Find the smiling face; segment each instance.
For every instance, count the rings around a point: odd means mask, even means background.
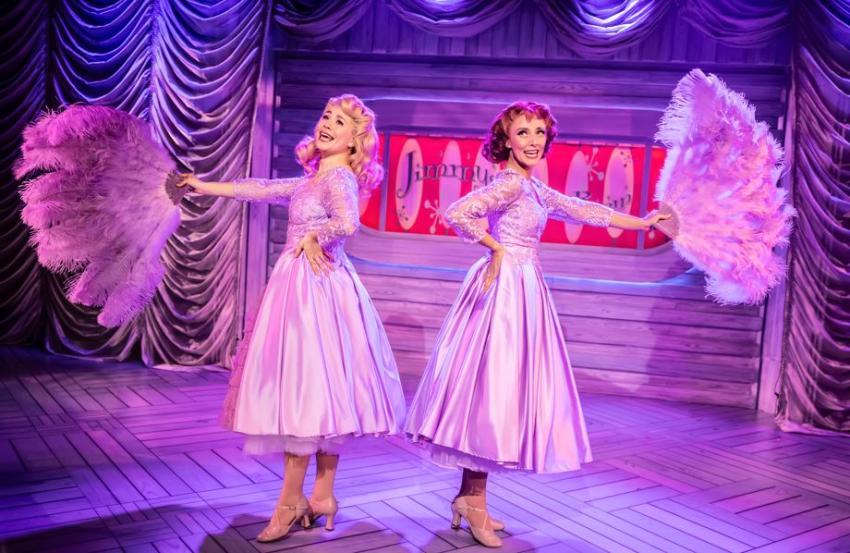
[[[383,169],[377,155],[379,139],[375,126],[376,115],[357,96],[350,94],[343,94],[329,99],[312,133],[304,137],[295,148],[295,155],[298,162],[308,174],[313,174],[320,170],[324,164],[325,169],[340,166],[348,166],[356,176],[361,193],[364,197],[383,181]]]
[[[507,162],[517,170],[530,170],[544,158],[557,135],[557,122],[548,106],[528,101],[518,101],[507,106],[498,114],[491,124],[489,133],[483,146],[482,155],[488,160],[497,164]]]
[[[355,128],[354,121],[346,114],[339,105],[328,104],[314,130],[315,147],[323,157],[351,151],[354,146],[354,134]]]
[[[520,114],[511,121],[505,146],[510,150],[510,155],[521,167],[532,168],[544,158],[547,141],[547,124],[543,119],[529,114]]]

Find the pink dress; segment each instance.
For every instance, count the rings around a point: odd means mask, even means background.
[[[557,311],[543,277],[537,255],[538,240],[550,215],[598,226],[608,226],[613,211],[608,207],[561,194],[535,179],[528,179],[511,170],[499,172],[491,183],[463,197],[448,208],[446,217],[456,232],[469,241],[479,241],[485,233],[475,220],[488,217],[489,231],[506,249],[498,278],[487,292],[481,291],[490,255],[478,260],[469,271],[456,300],[444,322],[408,414],[405,431],[409,438],[424,445],[435,464],[489,472],[519,469],[543,473],[575,470],[591,459],[587,433]]]
[[[246,434],[244,452],[255,455],[279,450],[304,456],[319,451],[337,454],[346,441],[354,437],[385,435],[400,432],[404,417],[405,404],[396,364],[383,327],[377,313],[343,248],[346,239],[355,233],[359,226],[358,185],[354,174],[346,168],[336,168],[315,175],[283,180],[246,179],[237,183],[237,199],[290,204],[286,245],[272,272],[258,312],[234,368],[233,385],[225,402],[224,423],[234,430]],[[317,231],[318,240],[336,268],[327,276],[315,276],[304,254],[295,258],[293,250],[308,231]]]

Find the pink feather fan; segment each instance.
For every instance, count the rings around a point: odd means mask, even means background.
[[[18,179],[35,172],[42,173],[24,184],[21,195],[25,204],[20,217],[33,230],[32,239],[40,264],[53,271],[74,273],[67,290],[68,300],[88,306],[103,306],[97,321],[104,326],[118,326],[130,320],[150,301],[165,272],[159,256],[167,240],[180,224],[179,199],[184,190],[174,193],[175,163],[161,146],[154,141],[147,125],[133,115],[107,107],[74,105],[60,112],[47,113],[25,130],[21,156],[14,169]],[[168,182],[171,192],[165,190]]]
[[[741,94],[730,90],[718,77],[695,69],[681,79],[661,120],[656,138],[669,149],[659,182],[656,198],[662,205],[662,211],[673,213],[673,218],[656,225],[660,230],[672,238],[675,249],[684,258],[706,273],[707,291],[716,301],[726,304],[758,304],[785,275],[785,264],[774,248],[788,243],[794,211],[785,201],[786,192],[776,185],[782,170],[782,149],[772,136],[766,123],[756,121],[754,109]]]

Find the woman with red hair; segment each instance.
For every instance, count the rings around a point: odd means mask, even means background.
[[[244,342],[234,368],[233,386],[225,401],[225,423],[234,430],[246,434],[244,452],[251,454],[285,451],[285,472],[281,495],[269,524],[256,539],[265,543],[284,537],[296,521],[308,526],[318,516],[327,515],[326,529],[332,529],[337,507],[333,489],[339,454],[345,444],[355,438],[400,432],[405,405],[397,369],[383,326],[368,295],[343,249],[346,239],[357,231],[359,224],[358,196],[367,195],[382,180],[383,170],[377,159],[378,140],[374,114],[354,95],[345,95],[330,99],[314,129],[296,148],[296,157],[306,172],[302,177],[274,180],[246,179],[230,183],[211,183],[189,176],[184,181],[199,193],[289,205],[286,246],[271,273],[252,332]],[[310,500],[301,491],[309,461],[315,453],[318,473]]]
[[[609,207],[559,193],[532,176],[532,169],[546,156],[557,133],[556,120],[546,105],[520,101],[506,107],[493,122],[483,152],[490,161],[507,165],[488,184],[458,200],[447,209],[446,216],[453,229],[467,241],[480,243],[489,250],[469,271],[456,300],[444,322],[410,410],[404,432],[414,441],[421,443],[435,463],[464,470],[460,489],[452,504],[453,528],[465,517],[475,540],[488,547],[500,547],[501,541],[495,531],[505,527],[487,514],[485,491],[489,472],[522,470],[545,473],[575,470],[591,459],[587,433],[559,319],[539,265],[536,248],[548,217],[564,218],[595,226],[614,226],[626,229],[648,229],[664,216],[652,213],[643,219],[615,212]],[[489,221],[486,229],[476,223],[485,216]]]

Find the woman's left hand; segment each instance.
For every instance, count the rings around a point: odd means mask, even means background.
[[[318,242],[316,232],[308,232],[301,240],[295,248],[295,256],[297,257],[304,253],[315,275],[322,276],[331,272],[334,270],[331,260],[325,253],[323,249]]]
[[[669,213],[663,213],[657,210],[654,210],[642,218],[646,230],[650,229],[660,221],[670,219],[672,215]]]

